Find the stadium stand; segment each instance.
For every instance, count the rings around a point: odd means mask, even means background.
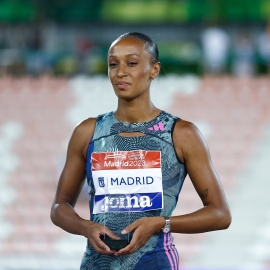
[[[87,242],[83,237],[70,235],[53,225],[49,218],[50,208],[55,192],[58,179],[65,160],[66,147],[74,126],[84,119],[110,110],[114,110],[117,102],[108,79],[102,76],[90,77],[77,77],[69,79],[44,76],[39,78],[26,77],[17,79],[9,77],[0,78],[0,249],[0,269],[38,270],[61,269],[69,270],[78,269]],[[232,210],[233,222],[229,230],[197,235],[175,235],[175,243],[179,251],[181,266],[185,269],[264,269],[270,268],[270,248],[269,175],[270,123],[270,82],[268,77],[247,78],[219,77],[208,76],[201,78],[190,76],[181,77],[172,75],[159,78],[153,82],[152,95],[156,106],[196,124],[207,139],[214,164],[222,182]],[[188,177],[184,185],[174,214],[184,214],[203,207]],[[85,186],[76,208],[84,218],[89,218],[88,209],[87,190]]]

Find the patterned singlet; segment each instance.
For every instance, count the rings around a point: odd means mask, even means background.
[[[89,188],[89,199],[91,220],[104,225],[104,213],[93,213],[94,203],[96,188],[93,181],[92,158],[92,153],[101,153],[123,151],[133,151],[140,150],[161,152],[161,165],[163,196],[163,208],[148,211],[126,212],[114,212],[106,213],[106,225],[115,233],[119,235],[119,228],[123,229],[134,221],[143,217],[164,216],[170,216],[175,208],[183,183],[187,173],[185,165],[180,162],[176,155],[172,139],[172,135],[175,124],[178,118],[162,110],[157,117],[149,122],[135,123],[122,122],[116,119],[113,112],[111,112],[98,116],[93,137],[88,147],[86,169]],[[124,270],[133,269],[145,269],[149,270],[154,269],[179,269],[179,259],[177,251],[173,243],[173,238],[170,233],[166,234],[161,232],[153,235],[144,246],[140,248],[131,254],[118,256],[110,255],[104,255],[98,254],[87,242],[87,248],[81,264],[81,270],[99,270],[120,269]],[[125,137],[118,134],[124,132],[140,132],[146,134],[143,136]],[[128,237],[123,235],[122,238]]]

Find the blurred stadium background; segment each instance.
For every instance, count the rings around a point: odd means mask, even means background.
[[[174,235],[180,258],[180,268],[185,270],[214,269],[254,269],[262,270],[270,269],[270,180],[269,176],[270,158],[270,23],[270,0],[138,0],[134,1],[112,0],[56,0],[52,1],[36,0],[0,0],[0,270],[78,270],[85,249],[86,241],[83,237],[70,235],[53,225],[49,217],[50,207],[54,196],[59,175],[64,164],[67,144],[75,125],[87,117],[93,117],[116,108],[116,99],[107,77],[106,53],[111,42],[123,32],[139,31],[150,35],[159,44],[162,75],[152,83],[152,95],[154,102],[158,107],[196,124],[208,141],[214,164],[223,184],[232,210],[233,222],[229,230],[196,235]],[[174,214],[182,214],[196,210],[203,205],[187,177]],[[85,218],[89,218],[87,191],[85,186],[76,207],[77,211]]]

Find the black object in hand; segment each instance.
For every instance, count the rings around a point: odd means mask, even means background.
[[[106,235],[101,235],[100,238],[111,250],[119,250],[125,247],[129,244],[128,240],[122,240],[124,239],[118,240],[112,239],[110,238]]]

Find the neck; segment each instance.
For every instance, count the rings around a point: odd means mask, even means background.
[[[146,101],[145,100],[140,102],[138,100],[136,101],[128,101],[120,99],[118,101],[118,107],[114,114],[115,114],[115,116],[119,121],[126,122],[134,123],[147,122],[155,118],[160,112],[160,110],[156,108],[150,100],[150,99]]]

